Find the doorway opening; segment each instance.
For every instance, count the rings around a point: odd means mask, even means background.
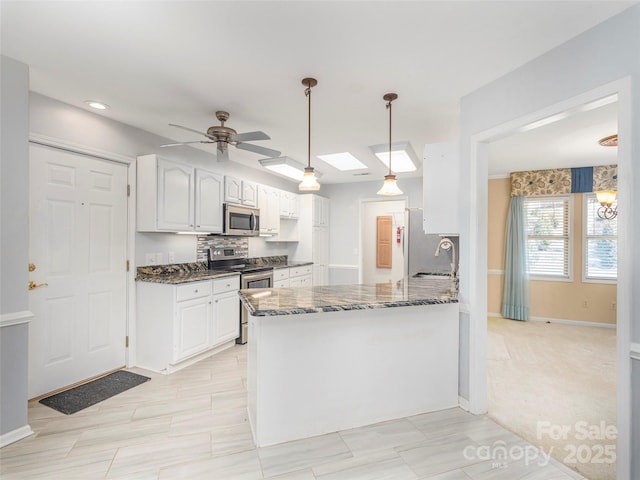
[[[402,279],[404,275],[404,255],[401,242],[397,242],[397,233],[404,230],[404,218],[407,198],[390,200],[382,200],[374,199],[362,201],[360,211],[360,283],[370,284],[387,283],[394,283]],[[380,267],[377,248],[378,217],[390,217],[389,222],[385,222],[385,228],[391,228],[391,244],[387,246],[388,250],[388,256],[385,260],[385,265]]]
[[[632,138],[631,121],[630,80],[626,78],[608,84],[525,116],[473,135],[470,144],[470,174],[472,179],[470,200],[477,206],[471,211],[470,224],[479,228],[470,230],[469,241],[478,247],[469,252],[470,283],[469,328],[470,371],[469,382],[469,409],[475,413],[487,412],[487,270],[488,196],[487,192],[488,176],[488,147],[489,143],[509,135],[526,125],[538,120],[551,117],[567,110],[575,109],[608,96],[617,95],[619,108],[618,119],[618,130],[621,138]],[[631,412],[629,400],[631,393],[629,353],[631,348],[630,340],[631,318],[631,246],[629,242],[630,217],[618,216],[620,231],[618,237],[618,280],[616,294],[616,375],[618,380],[616,385],[617,429],[616,463],[623,468],[618,471],[618,478],[628,478],[631,450]],[[631,208],[628,176],[631,171],[631,155],[630,144],[622,142],[618,150],[619,192],[618,202],[620,211],[627,211]]]

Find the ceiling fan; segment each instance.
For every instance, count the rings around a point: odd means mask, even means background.
[[[244,142],[259,140],[267,140],[271,138],[262,131],[257,131],[242,133],[238,133],[233,129],[224,125],[229,117],[229,113],[224,111],[216,111],[216,117],[221,123],[221,125],[209,127],[206,133],[176,124],[168,124],[171,126],[203,135],[208,139],[206,140],[192,141],[167,144],[162,145],[159,147],[168,147],[198,143],[217,143],[217,161],[228,161],[228,145],[232,145],[239,149],[249,151],[263,155],[267,157],[279,157],[282,152],[257,145]]]

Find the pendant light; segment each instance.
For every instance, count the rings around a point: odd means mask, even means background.
[[[317,80],[313,78],[304,78],[301,83],[306,86],[305,91],[305,95],[308,99],[308,153],[307,151],[308,163],[304,171],[303,179],[299,186],[299,191],[316,191],[320,189],[320,185],[317,180],[313,167],[311,167],[311,92],[311,88],[317,85]]]
[[[394,93],[388,93],[383,96],[383,99],[387,102],[386,107],[389,111],[389,152],[388,173],[384,178],[384,182],[382,188],[377,193],[378,195],[391,196],[400,195],[403,193],[399,188],[396,181],[396,176],[392,174],[392,101],[398,98],[398,95]]]

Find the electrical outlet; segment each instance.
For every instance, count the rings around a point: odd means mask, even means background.
[[[172,264],[175,263],[175,252],[169,252],[168,255],[168,263]]]
[[[611,304],[611,310],[615,311],[617,307],[617,305],[616,301],[612,301]]]
[[[163,264],[163,254],[160,252],[159,252],[155,254],[156,258],[156,264]]]
[[[587,300],[583,300],[582,303],[582,307],[584,308],[588,308],[588,302]]]
[[[152,265],[156,264],[156,258],[155,254],[151,253],[147,253],[145,259],[146,266],[147,265]]]

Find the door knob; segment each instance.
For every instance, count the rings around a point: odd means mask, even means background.
[[[48,283],[44,283],[38,284],[34,281],[30,280],[28,284],[28,289],[31,290],[41,287],[48,286]]]

